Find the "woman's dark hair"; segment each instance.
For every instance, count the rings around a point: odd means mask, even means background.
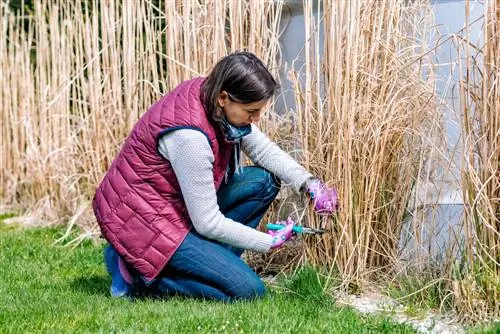
[[[253,54],[248,52],[237,52],[226,56],[219,60],[201,87],[201,101],[205,106],[209,115],[218,122],[222,117],[222,111],[218,103],[218,99],[219,95],[222,91],[226,91],[230,100],[236,102],[246,104],[269,99],[274,95],[275,91],[278,87],[276,82],[272,75],[259,58]]]

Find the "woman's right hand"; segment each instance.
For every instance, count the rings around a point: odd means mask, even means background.
[[[291,217],[287,217],[289,218],[285,221],[278,221],[275,223],[281,225],[285,226],[281,229],[276,231],[272,230],[268,231],[267,233],[273,237],[272,242],[271,249],[279,248],[280,247],[293,236],[293,228],[295,224],[295,223]]]

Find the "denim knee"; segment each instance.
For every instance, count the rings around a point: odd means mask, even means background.
[[[232,300],[249,300],[261,298],[266,294],[266,289],[262,281],[257,277],[254,280],[250,281],[245,284],[244,288],[238,289],[234,295]]]
[[[259,173],[262,180],[265,185],[261,190],[265,197],[269,199],[269,200],[273,200],[276,197],[280,190],[281,186],[281,182],[278,177],[277,177],[273,174],[267,170],[261,167],[255,167],[259,169],[260,173]]]

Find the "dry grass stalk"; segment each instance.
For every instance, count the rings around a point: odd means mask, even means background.
[[[459,59],[460,79],[460,110],[462,115],[463,135],[462,187],[465,204],[466,256],[466,271],[461,273],[460,281],[454,281],[455,302],[460,312],[476,319],[495,318],[500,317],[500,150],[500,86],[498,74],[500,73],[500,1],[487,1],[484,6],[485,11],[483,31],[484,45],[476,47],[477,43],[471,41],[467,29],[464,37],[458,44],[458,51],[463,55]],[[466,27],[469,28],[470,4],[467,0],[466,7]]]

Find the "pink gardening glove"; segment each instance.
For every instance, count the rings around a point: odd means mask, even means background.
[[[328,187],[321,181],[317,179],[309,179],[307,182],[307,192],[312,200],[314,201],[314,209],[316,213],[328,215],[333,213],[338,210],[338,194],[335,188]]]
[[[278,221],[275,223],[281,225],[285,226],[281,229],[276,231],[272,230],[268,231],[267,233],[273,237],[272,242],[271,249],[274,249],[280,247],[287,241],[292,237],[293,233],[292,231],[295,224],[291,217],[288,217],[287,221]]]

